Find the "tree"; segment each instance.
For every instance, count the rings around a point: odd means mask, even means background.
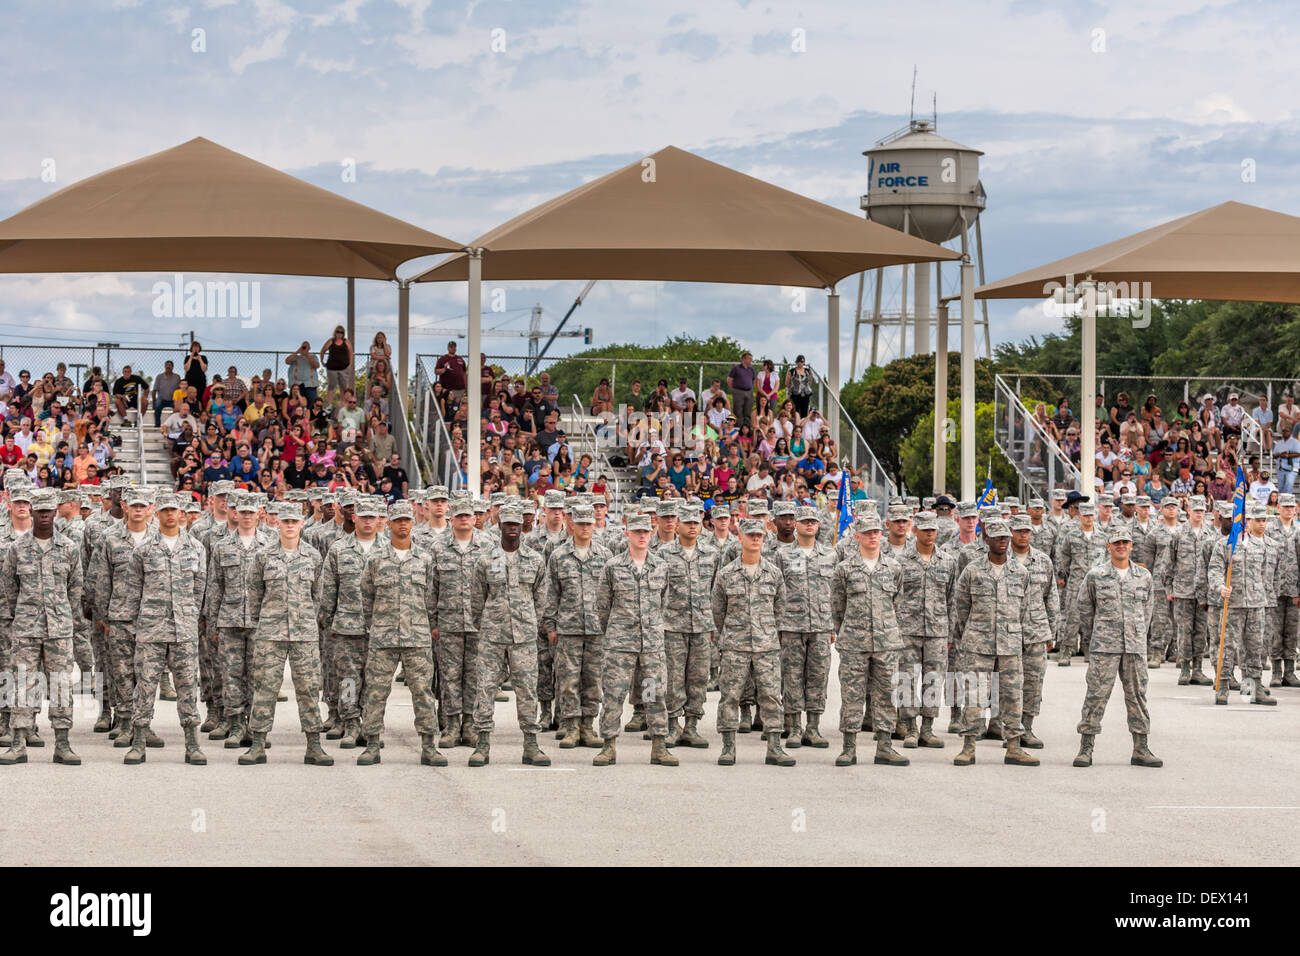
[[[933,495],[934,415],[932,409],[917,420],[910,434],[901,444],[899,449],[903,479],[910,493],[919,496]],[[1000,498],[1017,493],[1019,481],[1016,471],[996,447],[994,441],[994,404],[990,402],[976,405],[976,433],[977,491],[982,492],[992,456],[992,480]],[[946,491],[952,498],[959,496],[961,484],[960,457],[960,401],[949,401],[948,412],[951,426],[944,430],[947,441],[946,476]]]

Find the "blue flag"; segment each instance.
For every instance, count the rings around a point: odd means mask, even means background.
[[[1242,469],[1239,465],[1237,470],[1232,523],[1229,540],[1230,555],[1235,553],[1235,547],[1239,537],[1244,528],[1244,513],[1247,490],[1246,479]]]
[[[986,486],[980,498],[977,503],[979,507],[994,506],[997,504],[997,495],[996,490],[993,485],[990,476],[986,480]],[[977,520],[976,532],[981,532],[980,524]]]
[[[838,511],[839,515],[837,541],[852,523],[852,515],[850,506],[849,489],[850,480],[846,476],[842,476],[839,484],[838,499]]]

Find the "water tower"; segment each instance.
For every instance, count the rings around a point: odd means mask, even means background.
[[[869,188],[860,205],[870,220],[941,245],[959,238],[961,252],[970,255],[972,226],[974,230],[974,259],[981,285],[984,278],[980,216],[986,205],[986,195],[978,176],[981,152],[937,135],[937,119],[911,119],[909,125],[880,140],[863,154],[869,159]],[[866,272],[860,276],[855,321],[851,378],[856,378],[860,326],[871,325],[870,366],[879,364],[881,326],[897,327],[896,357],[908,355],[908,328],[912,328],[911,354],[929,354],[931,318],[937,299],[945,295],[941,262],[872,270],[870,306],[864,313],[863,302]],[[986,356],[991,357],[986,300],[981,300]],[[949,270],[949,285],[955,289],[959,269]]]

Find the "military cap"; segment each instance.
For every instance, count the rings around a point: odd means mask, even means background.
[[[553,489],[545,491],[543,501],[543,507],[557,509],[563,507],[565,496],[563,491]]]
[[[1162,500],[1161,507],[1172,507],[1176,509],[1180,507],[1180,502],[1173,495],[1169,495]]]
[[[922,510],[914,515],[914,528],[921,531],[928,530],[937,530],[937,514],[929,510]]]
[[[743,535],[760,534],[765,534],[765,527],[762,521],[756,518],[747,518],[749,517],[740,520],[739,534]]]
[[[1279,494],[1278,501],[1278,506],[1294,506],[1298,503],[1295,495],[1291,493],[1286,493],[1284,494]]]
[[[994,518],[1000,517],[1001,513],[1000,507],[996,505],[986,505],[978,508],[978,515],[981,521],[988,520]]]
[[[982,523],[982,531],[985,537],[1005,537],[1010,535],[1010,528],[1007,521],[1000,518],[994,518]]]
[[[711,520],[725,519],[729,519],[731,515],[730,508],[725,504],[716,504],[710,510],[710,516]]]
[[[324,487],[320,486],[313,486],[307,490],[308,499],[313,501],[322,500],[326,493]]]
[[[907,496],[905,499],[905,504],[910,508],[915,509],[919,509],[922,500],[916,496]]]
[[[1067,497],[1067,490],[1063,488],[1053,488],[1050,493],[1050,500],[1055,501],[1065,501]]]
[[[401,519],[414,519],[412,503],[404,499],[395,501],[389,505],[387,512],[387,516],[390,521]]]
[[[502,506],[498,514],[498,523],[503,524],[510,523],[523,525],[523,510],[519,505],[507,504]]]
[[[257,512],[263,505],[252,495],[245,493],[240,493],[233,502],[234,509],[238,512]],[[282,517],[282,512],[287,508],[292,508],[301,517],[302,509],[300,502],[283,501],[278,504],[274,511],[276,517]]]
[[[180,495],[168,492],[158,494],[155,504],[157,510],[172,509],[183,509],[183,504]]]
[[[24,502],[31,503],[33,499],[33,495],[37,490],[33,485],[19,485],[8,489],[9,499],[12,502]]]
[[[487,500],[480,497],[473,500],[473,506],[476,514],[485,513],[489,510],[489,504]]]
[[[452,500],[449,507],[449,516],[454,517],[474,514],[473,502],[466,498],[462,498]]]
[[[702,523],[702,509],[699,503],[687,503],[680,508],[679,517],[679,522],[684,523]]]
[[[886,519],[888,521],[907,520],[912,517],[912,511],[905,505],[901,506],[895,505],[891,505],[888,509]]]
[[[1151,498],[1147,495],[1137,495],[1136,502],[1137,507],[1149,507],[1153,504]]]
[[[209,496],[216,496],[229,494],[235,487],[235,483],[230,480],[220,480],[213,483],[210,487],[209,492]]]
[[[104,489],[101,485],[84,482],[78,487],[86,494],[92,497],[102,497]]]
[[[372,496],[368,495],[359,495],[354,506],[354,518],[371,517],[380,517],[384,515],[385,511],[383,505]]]
[[[507,496],[503,491],[492,492],[489,498],[489,503],[491,507],[500,507],[505,501]]]
[[[1232,517],[1234,508],[1233,501],[1217,501],[1215,505],[1216,512],[1221,516],[1228,517]]]
[[[338,503],[338,494],[336,493],[327,491],[321,496],[322,504],[334,505]]]
[[[1120,496],[1120,503],[1123,505],[1136,505],[1136,494],[1127,493]]]
[[[309,499],[308,491],[304,488],[292,488],[285,493],[284,500],[294,502],[301,502]]]
[[[594,507],[597,503],[597,499],[594,493],[590,492],[579,492],[574,496],[577,503]]]
[[[859,499],[853,502],[853,515],[871,512],[878,513],[878,502],[872,499]]]
[[[1027,508],[1030,510],[1046,510],[1047,504],[1041,497],[1033,497],[1028,500]]]
[[[1016,496],[1007,496],[1001,502],[1001,504],[1007,507],[1020,507],[1021,505],[1020,499]]]
[[[1204,496],[1200,495],[1193,495],[1188,500],[1188,504],[1189,510],[1202,511],[1206,511],[1206,501]]]
[[[766,516],[770,513],[766,498],[752,498],[745,501],[747,514],[754,517]]]
[[[472,493],[467,489],[462,488],[454,490],[450,494],[450,500],[465,499],[472,499],[473,497]]]
[[[20,468],[12,467],[6,470],[3,478],[3,482],[5,490],[9,490],[17,486],[28,483],[29,478]]]
[[[874,512],[857,515],[853,521],[852,528],[855,533],[863,533],[871,531],[882,531],[882,526],[878,514]]]
[[[1245,506],[1245,517],[1249,519],[1264,518],[1268,516],[1267,508],[1264,504],[1257,501],[1248,501]]]
[[[574,504],[571,510],[571,520],[576,524],[595,524],[595,519],[594,510],[590,505]]]
[[[1114,495],[1107,493],[1101,493],[1097,495],[1097,506],[1114,506]]]
[[[1096,505],[1088,501],[1084,501],[1078,504],[1078,514],[1081,516],[1096,516]]]
[[[428,488],[426,492],[426,497],[428,501],[441,500],[449,500],[449,494],[447,486],[443,485],[433,485]]]
[[[61,505],[72,502],[78,502],[81,498],[81,493],[78,489],[72,488],[66,488],[57,491],[57,504]]]
[[[107,484],[110,489],[126,489],[131,483],[129,478],[124,475],[114,475],[109,477]]]
[[[1132,542],[1132,533],[1126,523],[1120,523],[1109,530],[1108,543],[1114,543],[1122,541]]]
[[[933,510],[934,505],[936,500],[935,496],[926,496],[922,501],[922,510]]]
[[[153,501],[153,494],[151,490],[141,487],[130,487],[124,493],[123,498],[125,505],[150,505]]]
[[[202,513],[202,507],[199,501],[192,496],[184,496],[184,509],[186,513]]]
[[[904,497],[899,495],[890,495],[888,499],[888,506],[892,507],[900,505],[905,505],[906,501]]]
[[[526,515],[531,514],[535,515],[537,510],[537,503],[531,498],[523,501],[521,506],[522,512]]]
[[[283,501],[276,504],[273,511],[276,517],[280,522],[289,521],[295,521],[302,522],[305,517],[299,504],[294,502]],[[245,510],[241,508],[238,510]]]
[[[58,503],[56,490],[47,488],[43,488],[32,491],[30,499],[32,511],[54,510]]]
[[[811,520],[820,522],[822,513],[816,507],[804,505],[800,506],[796,509],[796,521],[807,521]]]
[[[1011,516],[1008,520],[1009,529],[1013,532],[1018,531],[1032,530],[1032,521],[1028,515],[1019,514]]]
[[[978,517],[979,513],[979,509],[975,502],[967,501],[962,501],[957,504],[956,509],[956,518],[965,518]]]
[[[649,515],[645,514],[635,514],[628,517],[626,528],[629,531],[648,531],[652,530]]]
[[[796,505],[793,501],[779,500],[772,504],[771,513],[773,517],[793,515],[796,511]]]

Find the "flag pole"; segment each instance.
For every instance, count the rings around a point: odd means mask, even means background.
[[[1218,692],[1222,676],[1222,670],[1225,646],[1226,619],[1230,597],[1225,597],[1222,611],[1220,637],[1216,672],[1215,691]],[[1231,587],[1232,557],[1230,553],[1225,581],[1225,587]]]

